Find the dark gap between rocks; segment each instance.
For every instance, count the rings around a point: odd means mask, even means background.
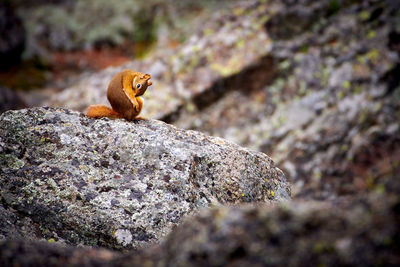
[[[270,55],[267,55],[262,57],[255,63],[245,68],[237,74],[222,78],[218,80],[211,86],[203,92],[196,95],[192,98],[192,101],[198,111],[201,111],[216,102],[229,92],[234,91],[240,91],[248,93],[252,92],[256,90],[260,90],[273,81],[276,77],[277,72],[276,69],[276,59]],[[178,119],[184,110],[185,103],[172,112],[159,119],[167,123],[172,123]]]

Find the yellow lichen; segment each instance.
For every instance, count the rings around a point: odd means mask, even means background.
[[[348,89],[350,89],[351,85],[350,81],[346,80],[345,82],[344,80],[342,84],[343,88]]]
[[[365,10],[363,11],[361,11],[359,15],[360,19],[364,21],[369,19],[370,17],[370,12],[369,12]]]
[[[205,37],[206,36],[210,35],[214,33],[214,30],[210,28],[206,28],[203,33],[204,33]]]
[[[274,198],[275,194],[274,190],[268,190],[267,195],[269,196],[267,197],[271,199],[272,198]]]
[[[368,39],[372,39],[376,37],[376,31],[372,30],[367,33],[367,37]]]

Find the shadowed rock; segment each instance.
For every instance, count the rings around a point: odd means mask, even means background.
[[[25,103],[21,99],[16,92],[6,87],[0,86],[0,114],[8,110],[13,109],[21,109],[26,107]]]
[[[192,266],[397,266],[400,262],[399,225],[399,199],[393,191],[388,195],[377,194],[351,202],[325,203],[311,202],[289,203],[273,206],[264,204],[258,205],[247,204],[236,207],[221,206],[203,210],[194,217],[185,219],[161,244],[123,254],[95,249],[63,247],[58,244],[47,244],[43,242],[7,241],[0,244],[0,261],[10,265],[28,266],[45,264],[48,258],[53,264],[61,266],[66,263],[77,266]]]

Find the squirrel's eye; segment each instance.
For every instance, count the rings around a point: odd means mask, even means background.
[[[141,84],[137,84],[136,87],[139,89],[141,86]]]

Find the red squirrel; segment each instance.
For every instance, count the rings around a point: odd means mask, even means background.
[[[112,107],[112,109],[104,105],[92,105],[87,108],[86,115],[90,118],[100,118],[104,117],[113,118],[124,118],[129,121],[132,121],[136,119],[144,119],[138,116],[142,109],[143,105],[143,100],[140,96],[144,94],[148,87],[152,85],[151,76],[150,74],[145,74],[126,69],[115,75],[112,79],[108,87],[107,93],[107,97]]]

